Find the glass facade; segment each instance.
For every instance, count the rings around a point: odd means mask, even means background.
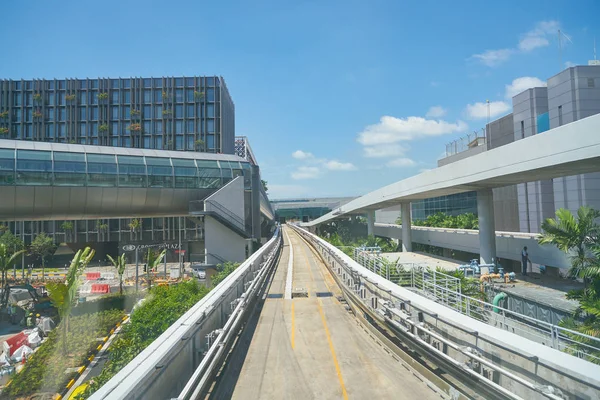
[[[440,212],[454,216],[466,213],[472,213],[477,215],[477,196],[476,192],[467,192],[457,194],[426,199],[413,202],[411,204],[412,220],[424,220],[430,215]]]
[[[154,157],[37,150],[18,150],[0,149],[0,186],[22,185],[113,187],[146,188],[219,188],[238,176],[243,176],[246,190],[251,190],[251,172],[249,164],[244,162],[172,158],[174,157]]]
[[[234,106],[222,77],[189,77],[102,79],[30,80],[19,81],[0,80],[0,138],[66,143],[192,151],[233,154],[234,142]],[[195,144],[200,140],[207,145],[201,148]]]

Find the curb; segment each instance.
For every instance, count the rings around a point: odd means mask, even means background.
[[[67,393],[68,393],[75,383],[81,376],[82,374],[95,358],[98,353],[111,336],[115,333],[115,330],[121,326],[123,322],[127,320],[130,316],[125,315],[120,322],[117,322],[114,328],[111,329],[108,335],[103,337],[102,341],[96,348],[89,352],[89,356],[84,364],[78,370],[76,375],[68,382],[66,386],[58,395],[54,400],[62,400]]]

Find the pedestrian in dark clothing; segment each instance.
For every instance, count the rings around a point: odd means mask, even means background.
[[[527,276],[527,265],[528,261],[531,265],[532,264],[531,260],[529,258],[527,250],[527,246],[525,246],[522,251],[522,274],[525,276]]]

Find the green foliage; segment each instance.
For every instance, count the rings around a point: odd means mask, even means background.
[[[73,222],[69,221],[64,221],[60,226],[61,229],[66,232],[70,232],[73,231],[74,227],[74,226]]]
[[[25,249],[25,246],[22,240],[11,232],[7,230],[0,237],[0,243],[4,244],[8,247],[6,248],[12,249],[15,251],[19,251]]]
[[[159,266],[161,262],[166,255],[167,251],[166,249],[161,252],[154,251],[149,247],[146,257],[146,264],[145,268],[146,268],[145,272],[147,273],[147,279],[149,287],[151,286],[151,277],[150,272]]]
[[[268,192],[268,182],[266,180],[262,180],[261,178],[261,183],[264,191],[267,192]]]
[[[122,294],[123,292],[123,275],[125,271],[127,262],[125,253],[123,253],[115,259],[112,258],[112,256],[108,255],[107,256],[117,271],[117,272],[119,276],[119,293]]]
[[[42,262],[42,267],[45,268],[45,258],[50,255],[52,255],[56,248],[53,242],[51,237],[44,232],[39,233],[29,246],[30,254],[40,258]]]
[[[228,262],[224,262],[226,263],[217,265],[217,273],[211,277],[212,287],[215,287],[221,282],[238,267],[239,267],[240,263]]]
[[[393,252],[397,251],[397,246],[390,238],[377,237],[372,235],[365,237],[359,238],[354,241],[344,241],[341,236],[335,233],[328,238],[323,238],[328,242],[341,250],[350,257],[353,257],[355,247],[380,247],[382,252]]]
[[[2,394],[12,398],[22,397],[41,392],[58,393],[62,390],[74,374],[65,374],[65,369],[82,366],[90,353],[98,344],[97,339],[106,335],[122,318],[123,312],[119,310],[113,310],[99,313],[84,315],[72,318],[66,339],[69,343],[70,352],[66,357],[61,350],[63,345],[61,336],[56,329],[49,334],[48,338],[28,360],[20,374],[15,375],[9,387],[3,390]]]
[[[4,243],[0,243],[0,270],[2,273],[2,285],[4,285],[6,275],[10,268],[15,264],[17,259],[21,254],[25,252],[25,250],[14,251],[13,248],[9,247]]]
[[[467,213],[454,216],[439,212],[428,216],[425,220],[416,220],[412,221],[412,225],[419,226],[456,229],[473,229],[478,230],[478,217],[472,213]],[[401,217],[400,219],[400,225],[401,223]]]
[[[111,378],[152,342],[189,309],[207,294],[209,290],[192,280],[172,286],[159,286],[152,289],[148,298],[143,304],[132,313],[130,323],[124,326],[120,335],[113,343],[110,348],[109,359],[99,376],[90,382],[90,386],[84,394],[83,398],[87,398]]]
[[[134,293],[130,293],[123,295],[118,293],[105,295],[92,301],[87,301],[82,303],[78,303],[71,311],[71,317],[81,315],[110,310],[119,310],[130,311],[136,303],[141,297],[139,294]]]

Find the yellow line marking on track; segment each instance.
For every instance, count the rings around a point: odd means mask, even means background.
[[[348,397],[341,372],[331,338],[326,321],[323,309],[322,308],[320,299],[317,299],[317,303],[324,328],[327,338],[328,343],[334,364],[336,371],[341,387],[344,400],[348,400]]]
[[[293,350],[295,347],[295,322],[294,307],[294,303],[292,300],[291,311],[291,346]]]

